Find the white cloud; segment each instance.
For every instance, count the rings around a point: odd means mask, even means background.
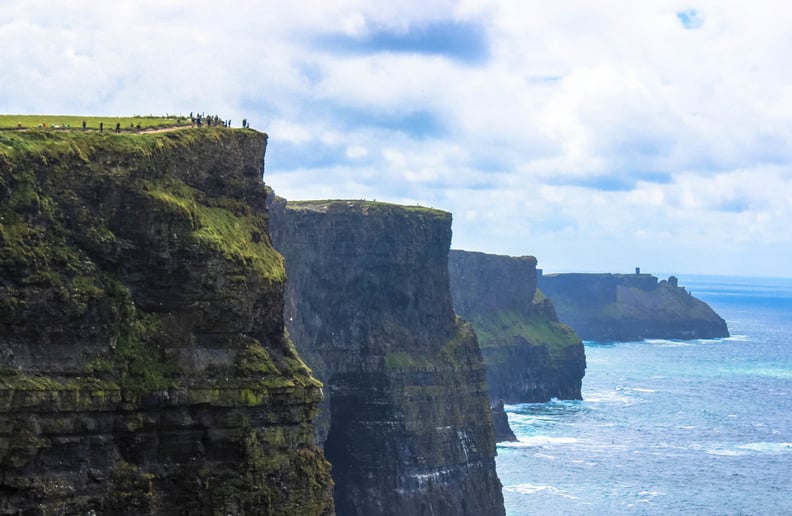
[[[744,260],[766,274],[792,275],[790,265],[769,256],[792,251],[792,235],[785,222],[792,214],[792,68],[785,65],[792,50],[789,22],[792,6],[773,0],[750,4],[731,0],[617,2],[411,1],[370,3],[355,0],[282,2],[122,1],[77,0],[56,5],[38,0],[12,0],[0,7],[0,112],[136,114],[201,111],[216,113],[239,124],[243,118],[270,134],[266,179],[280,194],[291,198],[328,197],[370,198],[435,206],[455,212],[454,245],[483,251],[537,255],[545,268],[557,270],[621,270],[642,263],[645,270],[741,272]],[[479,28],[487,56],[474,61],[438,52],[378,51],[362,47],[348,53],[325,43],[329,34],[357,42],[384,30],[394,38],[410,34],[410,28],[446,23]]]
[[[348,146],[346,150],[346,155],[351,158],[354,159],[362,158],[368,156],[368,150],[366,147],[355,145],[351,146]]]

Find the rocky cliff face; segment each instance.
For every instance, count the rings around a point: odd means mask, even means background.
[[[495,429],[496,441],[499,442],[518,442],[518,440],[510,426],[507,413],[506,414],[504,403],[502,399],[498,399],[491,407],[492,416]]]
[[[322,392],[283,331],[284,270],[281,257],[270,246],[261,173],[266,136],[252,131],[195,129],[152,135],[28,132],[0,135],[0,471],[0,514],[331,514],[333,510],[329,465],[315,443],[313,421]]]
[[[586,365],[583,344],[569,327],[559,322],[552,303],[537,290],[537,260],[533,257],[511,257],[464,251],[452,250],[449,256],[450,284],[454,305],[458,313],[473,324],[486,363],[489,394],[493,400],[502,399],[508,403],[543,402],[555,397],[562,399],[581,399],[581,387]]]
[[[344,515],[492,515],[504,513],[501,487],[494,468],[495,442],[485,383],[483,363],[471,327],[456,317],[452,308],[448,285],[447,256],[450,239],[451,214],[434,210],[355,201],[330,201],[326,202],[278,203],[273,207],[273,240],[287,261],[287,326],[303,357],[326,386],[327,399],[322,434],[328,459],[332,462],[337,513]]]
[[[661,282],[654,276],[647,274],[624,275],[620,274],[575,274],[542,275],[539,279],[539,287],[554,300],[560,319],[572,326],[583,339],[603,341],[625,341],[652,338],[679,339],[716,338],[729,336],[726,322],[706,304],[694,297],[682,287],[678,287],[675,276]]]

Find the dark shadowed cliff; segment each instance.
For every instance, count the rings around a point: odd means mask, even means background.
[[[270,246],[261,173],[266,136],[252,131],[195,129],[152,135],[28,132],[0,134],[0,487],[0,514],[329,514],[333,512],[330,467],[315,442],[313,420],[322,392],[283,331],[284,270],[281,257]]]
[[[564,399],[580,399],[582,381],[586,365],[583,344],[569,327],[559,322],[552,303],[537,290],[537,261],[533,256],[516,257],[452,250],[449,256],[450,285],[455,308],[460,315],[473,324],[487,368],[487,380],[490,396],[494,400],[502,399],[509,403],[549,401],[553,397]]]
[[[336,508],[341,515],[497,515],[504,513],[501,487],[494,468],[495,442],[485,383],[484,367],[471,326],[457,318],[452,308],[448,282],[447,256],[451,234],[451,214],[434,210],[359,201],[281,202],[272,208],[274,242],[287,261],[287,325],[303,357],[327,387],[321,431],[327,455],[333,466]]]
[[[679,287],[675,276],[661,282],[654,276],[647,274],[597,274],[571,273],[567,274],[539,275],[539,286],[554,302],[561,320],[573,327],[582,339],[604,341],[625,341],[652,338],[679,339],[717,338],[729,336],[726,322],[705,303],[694,297],[683,287]]]

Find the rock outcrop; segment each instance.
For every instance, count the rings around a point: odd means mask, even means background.
[[[0,472],[0,514],[331,514],[333,510],[330,468],[314,438],[314,426],[322,385],[310,374],[283,330],[284,269],[281,258],[270,246],[261,169],[267,136],[251,130],[195,129],[148,135],[30,132],[0,134]]]
[[[583,344],[569,327],[559,322],[552,304],[537,288],[537,259],[531,256],[512,257],[456,250],[451,250],[449,257],[450,284],[455,309],[464,318],[473,324],[486,365],[489,394],[492,400],[502,399],[508,403],[545,402],[553,398],[566,399],[581,399],[581,387],[586,365]]]
[[[504,513],[501,487],[494,468],[495,440],[485,383],[484,368],[472,328],[456,316],[452,308],[448,282],[447,256],[451,235],[451,214],[435,210],[358,201],[290,202],[279,201],[272,207],[272,229],[275,246],[285,256],[287,273],[287,326],[302,356],[327,388],[320,432],[328,459],[333,463],[336,509],[341,515],[498,515]]]
[[[505,408],[503,400],[497,400],[491,407],[492,416],[495,429],[496,441],[499,442],[515,442],[519,441],[511,428]]]
[[[572,273],[566,274],[539,275],[539,287],[554,301],[560,319],[572,326],[582,339],[600,341],[627,341],[653,338],[672,339],[726,338],[729,334],[726,322],[705,303],[691,295],[684,287],[679,287],[677,278],[672,276],[667,280],[658,281],[658,277],[648,274],[599,274]]]

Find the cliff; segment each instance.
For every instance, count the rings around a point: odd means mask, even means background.
[[[552,398],[569,399],[581,399],[581,387],[586,365],[583,344],[569,327],[559,322],[552,303],[537,288],[537,261],[533,256],[513,257],[455,250],[451,250],[449,257],[450,286],[455,309],[464,318],[473,324],[486,365],[489,396],[494,400],[502,399],[508,403],[545,402]]]
[[[694,297],[683,287],[679,287],[675,277],[660,281],[654,276],[647,274],[594,274],[577,273],[569,274],[540,275],[539,287],[554,300],[560,319],[572,326],[583,339],[602,341],[626,341],[652,338],[679,339],[719,338],[729,336],[726,322],[705,303]]]
[[[502,399],[500,399],[490,406],[495,430],[496,442],[517,442],[519,441],[510,426],[507,413],[506,414],[504,403]]]
[[[272,240],[285,257],[288,277],[286,320],[290,332],[302,356],[327,387],[320,432],[328,459],[333,463],[336,508],[341,515],[495,515],[504,514],[501,486],[494,469],[495,439],[486,390],[483,364],[472,329],[454,314],[449,293],[447,259],[451,235],[451,214],[435,210],[358,201],[290,202],[281,201],[272,204]]]
[[[266,136],[257,132],[214,129],[192,129],[145,135],[31,131],[0,134],[0,482],[0,514],[329,514],[333,512],[330,468],[314,438],[313,423],[321,396],[321,384],[312,376],[285,335],[283,321],[284,267],[267,234],[266,194],[261,178]]]

